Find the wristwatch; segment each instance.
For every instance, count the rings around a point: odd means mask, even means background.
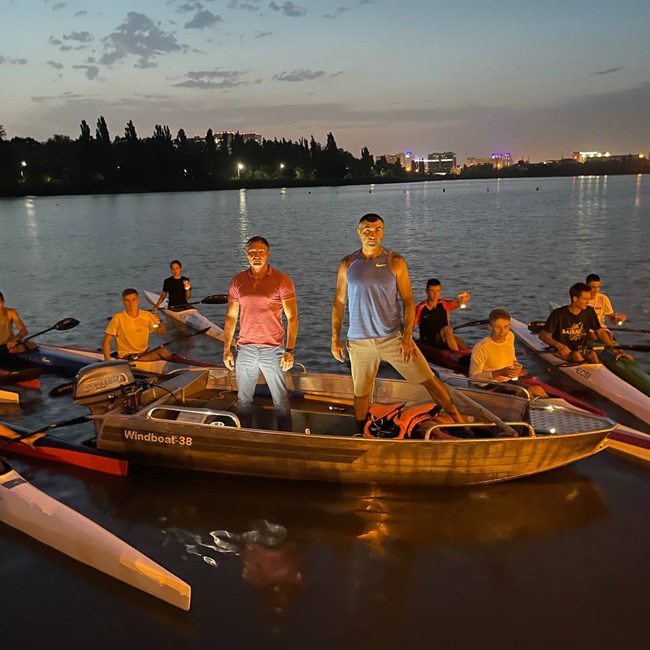
[[[294,355],[295,353],[295,348],[286,348],[285,351],[285,353],[288,353]]]

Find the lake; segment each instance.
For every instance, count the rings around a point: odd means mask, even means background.
[[[648,472],[604,453],[566,469],[508,484],[461,490],[413,490],[302,484],[138,469],[127,480],[103,477],[79,470],[14,459],[12,464],[38,487],[104,525],[193,585],[193,607],[185,615],[62,557],[7,528],[0,528],[0,576],[5,584],[3,641],[29,648],[43,645],[113,647],[118,644],[195,648],[236,644],[240,647],[394,647],[405,642],[450,647],[609,647],[645,631],[643,613],[650,594],[646,544],[650,532]],[[375,211],[386,219],[385,246],[405,255],[417,300],[424,299],[426,279],[439,277],[446,297],[470,290],[468,310],[454,313],[454,322],[484,318],[493,307],[503,307],[524,321],[546,317],[549,301],[568,302],[568,287],[595,271],[617,310],[628,314],[630,327],[647,328],[649,313],[650,178],[646,176],[436,182],[392,185],[6,199],[0,200],[0,290],[34,333],[69,315],[82,321],[73,331],[46,334],[41,340],[99,347],[108,316],[121,309],[120,293],[126,287],[159,291],[172,259],[181,259],[195,299],[227,291],[231,277],[245,267],[244,242],[252,235],[263,235],[271,242],[271,263],[295,279],[300,314],[297,359],[311,370],[346,372],[329,354],[330,314],[339,260],[359,246],[355,227],[362,214]],[[0,407],[0,417],[33,428],[82,412],[68,400],[47,398],[47,390],[65,379],[46,375],[42,395],[24,390],[25,408]],[[207,360],[221,360],[221,346],[203,336],[178,343],[178,352]],[[205,305],[201,311],[221,324],[225,307]],[[486,330],[464,329],[466,340],[476,342]],[[526,368],[538,369],[535,359],[519,354]],[[169,335],[183,334],[182,326],[168,322]],[[82,426],[58,435],[82,435]],[[611,413],[625,421],[625,414],[607,405]],[[630,334],[625,342],[648,342]]]

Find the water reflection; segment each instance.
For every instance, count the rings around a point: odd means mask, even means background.
[[[239,221],[239,226],[241,249],[244,250],[246,243],[251,236],[249,233],[249,223],[247,203],[247,192],[245,188],[239,189],[239,203],[238,207]]]
[[[381,589],[406,596],[414,583],[421,563],[449,552],[482,552],[495,582],[501,581],[504,570],[499,553],[508,546],[554,536],[561,532],[584,526],[608,514],[598,487],[574,469],[564,469],[543,477],[480,488],[449,490],[432,490],[294,483],[219,476],[138,471],[126,482],[104,492],[98,483],[90,496],[98,508],[142,525],[144,518],[159,531],[162,545],[182,562],[188,562],[195,571],[232,572],[232,562],[239,564],[239,576],[258,593],[268,611],[281,615],[303,592],[303,586],[318,584],[324,589],[343,590],[343,596],[357,603],[369,598],[380,575],[388,584]]]

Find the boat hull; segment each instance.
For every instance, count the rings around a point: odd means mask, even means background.
[[[149,558],[84,516],[45,494],[30,484],[4,462],[0,461],[0,521],[69,556],[138,589],[185,610],[190,608],[191,591],[190,586]]]
[[[126,476],[128,472],[128,461],[118,457],[114,454],[107,453],[90,446],[71,442],[49,435],[39,434],[30,438],[23,438],[18,441],[12,442],[12,438],[24,435],[28,430],[0,422],[0,449],[1,453],[7,453],[75,466],[90,470],[117,476]]]
[[[163,313],[167,316],[184,324],[198,331],[208,328],[206,335],[219,340],[223,340],[223,329],[208,319],[195,308],[190,308],[179,312],[164,308],[167,306],[167,298],[161,305]],[[148,291],[143,292],[147,300],[154,306],[157,302],[159,295]]]
[[[557,412],[541,406],[529,406],[527,400],[478,391],[464,391],[493,404],[501,404],[500,416],[519,425],[524,412],[530,412],[531,425],[523,428],[527,434],[520,437],[440,440],[387,439],[356,437],[352,406],[343,406],[352,394],[350,377],[318,373],[288,376],[295,432],[273,431],[273,410],[267,398],[256,398],[253,428],[239,428],[230,409],[235,398],[233,377],[223,369],[189,371],[175,375],[143,397],[143,407],[135,413],[124,412],[121,406],[107,412],[104,407],[94,415],[98,448],[122,454],[133,462],[186,469],[287,479],[329,481],[340,483],[378,483],[441,486],[477,485],[513,479],[560,467],[589,456],[603,449],[612,423],[603,418],[576,410],[564,414],[565,424],[557,420]],[[373,402],[427,402],[428,395],[422,386],[395,380],[376,380]]]

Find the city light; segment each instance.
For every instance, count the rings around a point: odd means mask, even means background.
[[[241,162],[237,164],[237,178],[240,179],[240,174],[243,169],[244,169],[244,166]]]

